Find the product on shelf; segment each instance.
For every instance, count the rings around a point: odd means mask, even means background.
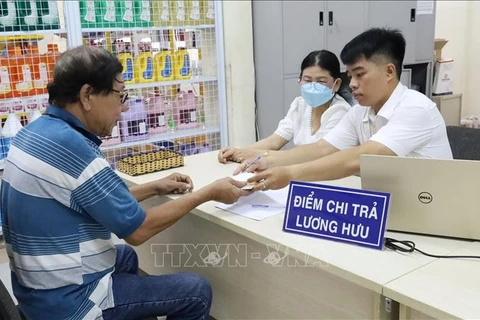
[[[21,97],[35,95],[35,90],[33,86],[33,80],[32,73],[33,62],[29,56],[23,55],[20,47],[17,46],[13,47],[8,47],[8,56],[10,68],[10,75],[13,86],[13,95],[16,97]]]
[[[134,27],[135,25],[135,14],[134,1],[118,1],[117,4],[117,21],[119,21],[121,27],[126,28]]]
[[[39,102],[37,98],[33,97],[34,98],[29,98],[24,101],[24,105],[25,111],[27,115],[27,123],[30,123],[36,120],[41,116]]]
[[[172,0],[171,3],[171,24],[175,26],[189,25],[188,24],[189,20],[188,16],[188,12],[187,5],[188,1],[180,0]]]
[[[189,4],[188,6],[187,4],[188,12],[188,17],[191,25],[200,25],[201,23],[201,7],[200,0],[188,0]]]
[[[138,54],[134,59],[134,69],[135,79],[137,83],[150,83],[155,81],[154,76],[154,71],[152,55],[150,48],[150,43],[145,42],[141,42],[139,45],[140,52]]]
[[[156,53],[153,59],[154,61],[154,75],[155,81],[170,81],[174,79],[173,68],[173,57],[171,51],[167,49],[162,49]]]
[[[175,110],[176,108],[178,123],[178,129],[182,129],[193,128],[198,127],[197,116],[197,112],[196,99],[195,95],[191,89],[187,92],[180,92],[177,94],[176,105]]]
[[[162,133],[167,131],[167,110],[162,96],[158,93],[148,93],[147,116],[147,120],[148,132],[151,134]]]
[[[11,106],[8,115],[2,130],[2,136],[1,136],[4,158],[8,155],[12,138],[19,132],[22,127],[22,125],[19,118],[14,110],[14,105]],[[16,112],[22,112],[23,110]],[[20,105],[21,107],[21,102]]]
[[[152,18],[153,25],[157,27],[170,26],[171,24],[171,16],[170,11],[171,13],[169,0],[159,0],[157,1],[152,1],[151,3],[153,15]]]
[[[41,56],[39,53],[38,46],[32,45],[28,47],[24,58],[28,61],[29,59],[32,63],[32,77],[34,90],[36,95],[43,94],[48,94],[47,88],[48,82],[48,61],[46,56]]]
[[[179,48],[174,54],[174,79],[177,80],[191,79],[192,77],[192,73],[189,53],[188,52],[185,48]]]
[[[12,98],[13,96],[13,86],[10,73],[13,71],[9,64],[9,58],[1,56],[0,57],[0,99],[5,99]]]
[[[46,61],[48,74],[48,82],[49,82],[53,81],[54,67],[57,60],[60,55],[57,44],[47,44],[47,51],[44,56]]]
[[[104,28],[110,28],[121,27],[121,25],[117,25],[116,16],[116,12],[115,1],[99,1],[99,10],[98,12],[100,21],[97,23],[97,27]]]
[[[94,0],[90,0],[88,1],[80,1],[79,5],[80,7],[80,14],[81,24],[82,28],[96,28],[98,25],[100,21],[100,17],[99,13],[100,13],[96,5]]]
[[[37,6],[39,11],[40,17],[40,22],[39,27],[42,29],[59,29],[60,25],[58,9],[57,2],[56,0],[49,0],[47,1],[37,1]]]
[[[150,1],[135,1],[135,27],[150,27],[153,25],[151,12]]]
[[[174,106],[175,105],[177,104],[173,103],[169,102],[171,101],[167,101],[166,105],[167,115],[167,125],[168,131],[172,132],[176,130],[178,121],[176,118],[177,117]]]
[[[204,22],[205,20],[205,24],[214,24],[215,20],[215,12],[214,1],[212,0],[202,0],[201,3],[201,15]]]
[[[137,82],[134,71],[134,62],[132,54],[130,50],[130,43],[126,43],[121,40],[116,40],[115,43],[116,48],[117,56],[123,67],[122,74],[125,84],[131,84]]]
[[[120,134],[122,142],[133,141],[137,141],[147,139],[148,135],[146,122],[147,116],[147,111],[144,103],[141,98],[134,98],[127,100],[129,107],[127,111],[122,113],[121,117],[120,126]]]
[[[37,5],[37,1],[31,0],[26,1],[24,0],[19,0],[21,1],[16,1],[19,18],[20,29],[27,31],[32,30],[36,30],[40,28],[40,18],[38,12]]]
[[[48,95],[43,95],[45,96],[39,96],[35,98],[37,98],[37,102],[40,109],[40,111],[45,111],[49,104],[48,99]]]
[[[0,31],[11,31],[18,30],[18,21],[17,12],[14,0],[8,0],[6,1],[0,1],[1,10],[3,14],[0,17]]]
[[[102,146],[114,145],[117,144],[121,143],[121,140],[119,132],[119,122],[117,122],[117,125],[113,128],[110,136],[100,137],[102,141]]]

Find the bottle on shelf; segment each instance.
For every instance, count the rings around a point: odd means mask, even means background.
[[[145,1],[141,0],[143,1],[135,1],[135,27],[150,27],[153,25],[152,20],[151,8],[150,1]]]
[[[4,157],[6,158],[10,149],[11,141],[15,136],[21,129],[22,125],[19,118],[14,110],[12,106],[5,122],[4,126],[2,130],[2,136],[1,136],[4,153]]]
[[[166,106],[163,99],[162,95],[159,93],[148,93],[147,116],[147,124],[149,133],[152,134],[162,133],[167,131],[167,113]]]
[[[156,82],[165,81],[170,81],[174,79],[173,68],[173,58],[172,53],[169,49],[169,42],[161,42],[160,47],[160,51],[155,54],[154,59],[154,77]]]
[[[134,2],[135,1],[132,0],[128,1],[117,1],[116,3],[118,7],[117,8],[117,20],[119,23],[119,27],[126,28],[136,27],[135,26],[135,21]]]
[[[122,73],[123,79],[126,85],[138,82],[137,81],[134,64],[134,60],[131,53],[130,48],[130,43],[123,42],[122,40],[115,40],[115,44],[117,55],[117,57],[121,63],[123,67]]]
[[[5,1],[1,1],[0,3],[3,14],[3,15],[0,16],[0,31],[15,31],[19,30],[18,21],[18,17],[15,2],[14,0],[7,0]]]
[[[128,100],[129,109],[121,114],[120,128],[120,132],[121,140],[125,142],[130,141],[138,141],[143,140],[148,138],[147,125],[146,126],[147,119],[147,111],[144,103],[142,98],[137,97]]]
[[[176,130],[178,121],[176,118],[176,113],[174,105],[176,105],[170,101],[167,101],[166,103],[167,117],[167,127],[169,132],[173,132]]]
[[[151,3],[153,16],[152,17],[152,21],[154,26],[159,27],[169,26],[171,25],[171,21],[170,6],[169,0],[160,0],[158,1],[152,1]]]
[[[38,1],[39,10],[40,16],[40,20],[39,29],[45,29],[49,30],[54,29],[59,29],[60,27],[59,15],[57,1],[55,0],[50,0],[46,1]]]
[[[174,79],[177,80],[191,79],[192,77],[192,73],[189,53],[188,52],[185,48],[180,48],[175,52],[174,57]]]
[[[79,2],[80,9],[81,27],[84,28],[97,28],[99,25],[100,19],[98,6],[94,0],[83,0]]]
[[[135,78],[138,83],[150,83],[155,81],[154,77],[153,64],[152,54],[150,48],[150,43],[146,42],[139,42],[139,48],[140,52],[134,59],[134,68]]]
[[[19,23],[21,30],[28,31],[35,30],[39,29],[40,19],[38,12],[37,5],[37,1],[33,0],[17,0],[16,2],[19,19]]]
[[[198,127],[197,116],[197,112],[196,99],[195,95],[191,89],[187,92],[178,92],[176,102],[176,107],[178,114],[178,129],[185,129]]]

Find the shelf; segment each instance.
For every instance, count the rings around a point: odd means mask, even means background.
[[[192,79],[184,80],[163,81],[159,82],[146,83],[142,83],[132,84],[126,85],[126,89],[137,89],[148,88],[165,86],[176,85],[193,83],[204,82],[217,81],[217,77],[212,77],[201,76],[197,77],[193,77]]]
[[[125,28],[121,27],[117,28],[81,28],[82,33],[92,33],[99,32],[97,33],[111,32],[121,32],[150,31],[172,30],[185,29],[208,29],[215,28],[215,24],[210,24],[206,25],[196,25],[174,26],[152,27],[135,27]]]
[[[141,145],[149,144],[154,142],[167,141],[186,137],[202,135],[209,134],[220,133],[220,127],[208,127],[204,129],[199,128],[195,128],[184,130],[179,130],[172,132],[168,132],[156,134],[147,139],[133,142],[124,142],[114,145],[103,146],[105,147],[100,146],[100,150],[104,151]]]
[[[17,40],[35,40],[35,38],[39,39],[37,38],[43,39],[43,37],[40,38],[39,36],[50,34],[63,34],[67,33],[66,29],[54,29],[50,30],[42,30],[20,31],[12,31],[0,32],[0,41],[10,40],[8,41]]]

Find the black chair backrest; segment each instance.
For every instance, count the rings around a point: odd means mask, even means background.
[[[22,319],[13,300],[5,286],[2,280],[0,278],[0,319],[3,320],[20,320]]]
[[[454,126],[447,126],[447,133],[449,141],[452,151],[454,159],[473,160],[480,160],[480,129],[469,128]]]

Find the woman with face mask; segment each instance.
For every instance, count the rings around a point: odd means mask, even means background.
[[[277,129],[272,135],[244,148],[227,147],[220,150],[218,156],[219,162],[224,163],[228,161],[242,162],[247,159],[262,155],[268,155],[268,151],[280,149],[292,140],[296,146],[315,142],[322,138],[337,124],[350,108],[350,104],[338,93],[342,86],[342,80],[340,76],[340,64],[338,59],[332,52],[325,50],[311,52],[305,57],[301,65],[301,71],[299,80],[301,95],[293,101],[285,118],[281,120]]]

